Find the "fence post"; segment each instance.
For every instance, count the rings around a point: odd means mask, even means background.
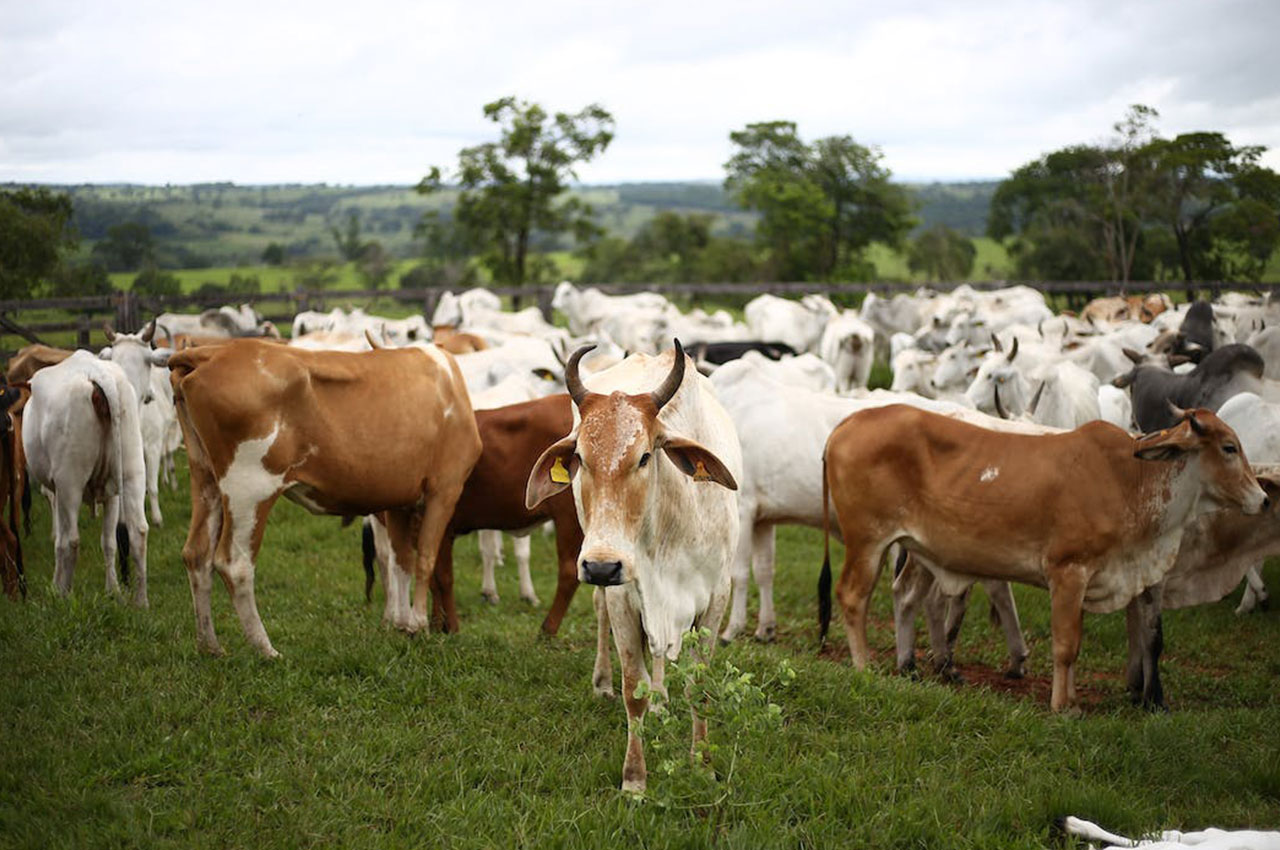
[[[89,317],[83,314],[79,319],[77,325],[77,348],[86,349],[91,348],[90,334],[92,326]]]
[[[429,324],[432,323],[434,314],[440,295],[439,289],[433,288],[428,288],[424,290],[423,305],[423,316]]]
[[[549,324],[553,322],[552,293],[551,287],[538,287],[537,295],[538,306],[544,318]]]

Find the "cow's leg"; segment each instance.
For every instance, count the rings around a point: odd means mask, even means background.
[[[71,591],[74,571],[78,556],[79,546],[78,516],[82,499],[82,495],[78,488],[65,486],[58,489],[56,494],[50,493],[50,500],[54,507],[55,572],[54,577],[54,589],[60,596],[67,596]],[[108,571],[111,575],[107,582],[108,591],[113,591],[114,572]]]
[[[603,588],[596,587],[593,592],[593,604],[596,614],[597,634],[596,653],[592,677],[593,692],[599,697],[614,698],[610,646],[610,625],[608,609]]]
[[[540,601],[533,586],[530,570],[531,544],[531,536],[527,534],[513,535],[512,540],[517,567],[521,599],[535,606],[539,605]]]
[[[105,498],[100,539],[104,561],[106,578],[106,589],[109,594],[117,595],[120,591],[119,584],[116,573],[117,550],[116,529],[119,523],[120,513],[120,495],[115,495]]]
[[[210,470],[198,461],[193,454],[190,466],[191,500],[192,504],[191,518],[187,537],[182,550],[182,556],[189,580],[197,629],[197,646],[200,651],[217,655],[223,653],[217,638],[211,611],[211,594],[213,571],[213,548],[220,535],[224,519],[221,499],[218,488]]]
[[[557,585],[555,596],[542,625],[543,634],[552,635],[556,634],[571,601],[579,585],[577,559],[582,543],[582,532],[575,518],[560,517],[554,523],[558,564]],[[605,638],[607,643],[607,628]]]
[[[954,645],[966,611],[971,585],[955,596],[945,595],[937,583],[933,582],[925,597],[926,619],[930,633],[932,662],[935,674],[953,681],[963,681],[954,669]]]
[[[644,664],[645,638],[638,613],[630,606],[623,592],[613,593],[605,591],[608,614],[622,673],[623,700],[627,716],[628,735],[623,767],[621,787],[623,791],[638,794],[645,790],[647,775],[642,740],[638,732],[649,703],[647,696],[636,696],[637,686],[643,682],[647,687],[651,682]]]
[[[910,673],[915,670],[916,616],[932,585],[932,577],[928,570],[920,566],[905,549],[899,549],[895,562],[895,572],[892,584],[895,630],[896,664],[899,673]]]
[[[465,483],[466,474],[457,476],[455,480],[437,480],[428,482],[424,509],[416,543],[417,554],[414,572],[415,580],[413,607],[413,618],[416,623],[425,625],[427,618],[427,597],[441,540],[452,517],[453,511]],[[446,616],[451,630],[456,631],[458,627],[456,610],[452,610],[452,586],[451,583],[445,598]]]
[[[253,498],[251,494],[233,492],[228,494],[225,517],[221,535],[214,557],[214,567],[219,573],[227,586],[247,640],[266,658],[276,658],[280,655],[273,647],[262,623],[256,604],[254,582],[256,557],[260,547],[268,515],[281,491],[275,490],[264,498]]]
[[[1261,574],[1262,563],[1250,568],[1245,575],[1245,588],[1241,601],[1235,611],[1236,615],[1250,613],[1260,604],[1264,606],[1268,599],[1268,595]]]
[[[1126,609],[1129,654],[1127,666],[1127,684],[1132,702],[1150,710],[1166,708],[1159,673],[1159,659],[1163,649],[1162,617],[1162,586],[1158,585],[1146,589],[1129,603]]]
[[[126,493],[120,497],[120,520],[124,526],[129,547],[129,556],[133,563],[133,605],[142,608],[148,607],[147,584],[147,555],[148,527],[144,499],[144,494],[140,488],[130,487],[126,482]]]
[[[495,568],[504,562],[503,553],[502,535],[500,531],[485,529],[477,532],[478,544],[482,562],[482,585],[481,594],[489,602],[495,604],[499,601],[499,595],[496,587]]]
[[[1022,679],[1025,674],[1025,663],[1029,653],[1021,631],[1020,621],[1010,584],[1006,582],[988,580],[983,582],[991,607],[992,616],[999,621],[999,625],[1004,633],[1009,654],[1009,665],[1004,676],[1010,679]]]
[[[1064,568],[1050,579],[1051,625],[1053,656],[1053,680],[1051,696],[1051,710],[1061,711],[1074,705],[1076,697],[1074,682],[1074,666],[1081,646],[1083,619],[1083,600],[1088,578],[1084,569],[1076,565]]]
[[[708,627],[709,635],[705,639],[699,633],[689,648],[695,664],[709,664],[715,647],[715,630],[721,621],[729,600],[729,584],[726,580],[713,592],[707,608],[700,616],[695,618],[694,627],[700,632],[703,627]],[[696,761],[700,758],[706,764],[710,764],[710,749],[700,746],[705,741],[707,732],[706,718],[698,711],[706,702],[705,697],[700,700],[694,700],[687,684],[685,697],[689,698],[692,721],[691,757]]]
[[[432,610],[431,625],[434,630],[450,633],[458,633],[460,627],[454,592],[454,578],[452,553],[454,536],[447,532],[441,540],[431,577],[432,597]]]
[[[753,531],[752,567],[760,598],[760,607],[755,638],[763,642],[772,642],[776,635],[776,614],[773,601],[773,586],[776,551],[776,527],[771,524],[758,524]]]
[[[750,573],[754,540],[753,508],[748,505],[740,505],[739,528],[738,542],[730,568],[732,595],[729,620],[720,636],[721,642],[729,643],[741,632],[747,623]]]
[[[869,601],[882,565],[885,546],[878,542],[850,540],[846,550],[844,567],[837,585],[837,596],[842,607],[847,637],[854,667],[859,670],[865,669],[870,660],[866,619]]]
[[[149,507],[149,513],[151,522],[158,527],[163,525],[163,518],[160,506],[158,487],[161,461],[161,450],[151,447],[146,447],[144,451],[144,463],[146,496]]]
[[[396,628],[412,633],[425,626],[425,621],[415,620],[410,601],[413,566],[416,562],[416,513],[410,509],[396,509],[385,512],[385,525],[383,529],[387,544],[388,564],[384,578],[387,589],[387,595],[384,619]],[[379,523],[375,521],[375,546],[379,538]]]

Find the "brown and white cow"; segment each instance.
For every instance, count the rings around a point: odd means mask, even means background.
[[[895,541],[919,555],[946,593],[955,593],[975,577],[1020,581],[1050,589],[1054,671],[1051,705],[1057,711],[1074,703],[1074,664],[1080,648],[1083,612],[1115,611],[1166,576],[1174,565],[1185,524],[1203,512],[1233,506],[1256,515],[1267,501],[1232,431],[1208,410],[1187,411],[1175,427],[1136,439],[1108,423],[1095,422],[1061,434],[1033,436],[996,432],[914,408],[896,405],[855,413],[838,426],[827,441],[825,481],[847,547],[838,591],[854,666],[864,669],[870,657],[866,636],[867,605],[887,549]],[[830,558],[823,568],[823,636],[830,619]]]
[[[183,555],[192,589],[200,648],[220,653],[210,610],[210,590],[214,569],[226,583],[249,642],[267,657],[278,656],[262,626],[254,596],[255,564],[270,508],[282,494],[314,512],[352,516],[387,511],[391,538],[402,551],[414,551],[415,590],[412,613],[398,596],[388,594],[388,620],[411,632],[426,624],[426,597],[440,540],[463,485],[482,448],[465,386],[453,358],[435,348],[373,351],[358,353],[301,350],[254,340],[237,340],[224,345],[187,349],[170,359],[176,406],[190,457],[192,517]]]
[[[636,687],[651,680],[643,659],[647,648],[654,660],[654,687],[661,691],[661,663],[678,658],[685,633],[694,628],[710,628],[710,639],[697,641],[696,653],[709,654],[729,597],[729,568],[738,538],[736,480],[742,467],[738,438],[731,419],[716,399],[709,381],[686,364],[687,357],[677,342],[674,351],[655,356],[637,354],[589,378],[590,390],[579,377],[578,363],[589,348],[577,350],[566,365],[566,383],[575,406],[577,425],[568,435],[545,451],[527,479],[526,506],[533,507],[571,487],[584,536],[579,565],[582,580],[597,586],[597,616],[607,613],[621,665],[623,698],[628,719],[628,743],[622,771],[622,790],[640,792],[647,782],[644,755],[638,727],[649,704]],[[693,746],[706,737],[706,723],[694,711]],[[611,672],[602,688],[602,665],[597,656],[596,689],[611,689]]]
[[[10,599],[26,598],[27,589],[24,572],[21,545],[17,532],[22,478],[18,464],[21,438],[10,411],[17,406],[26,394],[20,389],[0,384],[0,587]],[[3,516],[7,509],[8,517]]]
[[[458,632],[459,624],[453,588],[453,544],[455,536],[483,529],[523,530],[551,519],[555,526],[558,567],[558,581],[555,599],[541,626],[544,634],[555,635],[579,584],[577,558],[583,538],[571,490],[565,489],[531,508],[525,505],[524,490],[530,470],[546,449],[573,427],[573,408],[569,395],[561,394],[487,410],[474,411],[483,449],[464,487],[441,543],[432,580],[433,604],[433,626],[440,625],[448,632]],[[408,592],[389,565],[391,560],[402,562],[403,555],[384,551],[385,524],[376,516],[375,525],[379,563],[387,593]],[[366,596],[372,581],[372,567],[366,553]]]

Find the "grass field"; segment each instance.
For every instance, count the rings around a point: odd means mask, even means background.
[[[676,729],[650,735],[650,795],[637,801],[618,792],[625,734],[624,710],[589,691],[595,629],[586,592],[578,594],[558,638],[537,636],[542,612],[518,600],[513,566],[499,569],[500,605],[482,602],[474,539],[458,546],[457,573],[462,632],[405,637],[380,626],[380,590],[371,606],[362,601],[358,530],[281,503],[274,511],[257,573],[259,610],[282,659],[266,663],[247,646],[222,587],[215,587],[214,614],[227,657],[197,655],[189,591],[179,553],[189,515],[184,489],[164,494],[166,525],[152,530],[149,555],[151,611],[138,611],[105,597],[96,520],[84,519],[80,567],[71,599],[52,597],[48,507],[37,499],[35,531],[25,540],[31,600],[0,607],[0,846],[9,847],[807,847],[1045,847],[1052,817],[1073,812],[1130,834],[1161,826],[1280,826],[1280,699],[1280,611],[1234,618],[1234,600],[1166,615],[1165,683],[1173,712],[1153,715],[1128,707],[1122,690],[1123,614],[1088,617],[1081,664],[1082,716],[1048,713],[1049,635],[1045,594],[1025,587],[1016,591],[1031,652],[1030,679],[1010,689],[992,673],[1004,662],[1002,645],[977,602],[961,637],[959,658],[970,679],[992,680],[995,690],[891,676],[890,611],[884,579],[875,600],[872,637],[879,669],[855,674],[840,643],[821,655],[815,651],[814,590],[822,547],[818,532],[784,528],[778,546],[779,641],[769,646],[743,640],[717,653],[716,661],[750,673],[782,711],[781,727],[732,734],[724,722],[710,725],[718,781],[678,766],[671,777],[656,774],[658,748],[678,754],[688,744],[684,713],[670,715]],[[552,543],[534,534],[534,581],[544,601],[552,595]],[[786,687],[775,681],[785,663],[797,673]],[[1274,563],[1265,575],[1274,590],[1280,579]]]

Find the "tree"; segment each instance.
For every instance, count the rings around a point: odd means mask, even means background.
[[[374,289],[380,289],[387,281],[392,269],[391,259],[380,241],[373,240],[366,243],[363,247],[357,261],[357,271],[367,287]]]
[[[69,195],[42,188],[0,189],[0,298],[21,298],[33,296],[42,282],[51,278],[59,269],[64,251],[75,246],[77,240],[70,226],[73,210]]]
[[[62,263],[49,280],[48,292],[53,297],[80,297],[109,295],[115,291],[107,271],[100,263],[91,260],[83,263]]]
[[[1046,155],[1015,170],[994,192],[988,223],[988,234],[1006,241],[1023,277],[1127,280],[1177,272],[1187,281],[1260,276],[1280,240],[1280,176],[1258,164],[1263,147],[1235,147],[1220,133],[1202,132],[1183,134],[1169,141],[1156,135],[1153,124],[1158,112],[1137,104],[1114,126],[1115,138],[1105,145],[1074,145]]]
[[[945,225],[937,225],[920,233],[911,243],[908,254],[908,267],[914,273],[924,273],[929,281],[960,281],[966,279],[972,271],[976,253],[973,242]]]
[[[678,283],[683,282],[732,282],[752,279],[757,269],[748,242],[711,236],[711,227],[715,217],[707,214],[681,214],[671,211],[661,211],[643,225],[631,241],[616,237],[605,237],[590,244],[579,252],[586,262],[579,279],[594,282]]]
[[[342,257],[348,262],[358,262],[366,246],[365,242],[361,238],[361,228],[358,211],[350,210],[344,230],[335,226],[331,227],[330,231]]]
[[[132,287],[133,292],[143,295],[160,296],[181,294],[181,284],[178,278],[170,272],[163,271],[152,265],[148,265],[135,277]]]
[[[98,242],[93,249],[93,254],[103,262],[110,271],[130,271],[154,262],[155,254],[155,245],[149,226],[132,220],[108,227],[106,238]]]
[[[521,286],[529,278],[531,249],[535,234],[551,235],[570,233],[581,242],[600,232],[591,219],[591,207],[577,198],[560,199],[570,181],[576,178],[575,165],[589,161],[607,148],[613,137],[614,119],[603,107],[593,104],[574,114],[559,112],[552,117],[540,106],[508,97],[484,105],[484,117],[502,126],[500,140],[461,149],[456,177],[462,190],[453,209],[453,219],[466,242],[477,247],[482,262],[497,282]],[[433,167],[416,188],[424,196],[444,189],[444,175],[439,167]]]
[[[881,153],[858,144],[850,136],[832,136],[807,145],[800,139],[793,121],[753,123],[729,136],[737,149],[725,166],[728,175],[724,184],[742,206],[762,213],[755,235],[767,252],[775,277],[792,280],[829,280],[837,276],[863,276],[867,267],[863,251],[875,240],[897,247],[913,225],[911,199],[904,188],[890,182],[891,173],[880,164]]]
[[[268,265],[278,266],[284,264],[286,257],[285,247],[276,242],[271,242],[264,250],[261,256],[262,261]]]

